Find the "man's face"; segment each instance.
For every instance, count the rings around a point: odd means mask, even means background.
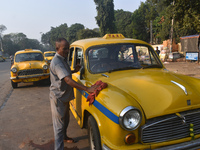
[[[59,43],[59,50],[58,48],[57,53],[66,58],[68,56],[69,52],[69,43],[65,41],[61,41],[61,43]]]

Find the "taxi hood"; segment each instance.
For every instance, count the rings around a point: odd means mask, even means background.
[[[181,75],[170,72],[165,69],[143,69],[139,70],[132,70],[126,71],[114,72],[107,74],[109,77],[109,79],[105,81],[114,86],[125,92],[129,95],[136,100],[143,110],[147,119],[162,115],[174,113],[187,110],[196,107],[200,107],[200,80],[192,77]],[[131,106],[131,100],[129,101]]]
[[[32,69],[39,68],[43,67],[44,63],[45,62],[39,61],[28,61],[26,62],[21,62],[17,64],[18,68],[20,68],[20,70],[28,69]]]

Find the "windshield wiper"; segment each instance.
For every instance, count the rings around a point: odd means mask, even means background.
[[[110,73],[114,71],[126,70],[135,69],[140,69],[142,67],[138,67],[128,66],[130,67],[126,67],[114,69],[108,71],[108,73]]]
[[[151,65],[142,67],[142,69],[151,68],[162,68],[162,65],[156,65],[158,64],[154,65]]]

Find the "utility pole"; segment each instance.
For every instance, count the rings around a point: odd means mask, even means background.
[[[150,44],[152,45],[153,44],[152,39],[152,20],[150,20]]]
[[[0,55],[2,55],[3,51],[3,45],[1,35],[0,36],[0,43],[1,47],[0,51]]]
[[[151,46],[153,43],[153,39],[152,36],[153,38],[152,29],[152,17],[151,15],[150,26],[150,42]],[[151,0],[150,4],[152,8],[153,3],[152,5],[152,0]]]
[[[173,39],[173,30],[174,18],[174,11],[172,15],[173,15],[172,17],[172,21],[170,33],[170,53],[172,53],[172,49]],[[175,1],[173,0],[173,4],[172,2],[173,8],[174,6]]]

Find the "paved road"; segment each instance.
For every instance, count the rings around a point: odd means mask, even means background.
[[[9,79],[10,75],[9,73],[10,67],[10,62],[8,61],[0,64],[0,72],[1,74],[0,79],[1,83],[0,92],[1,101],[0,110],[0,150],[53,150],[54,145],[53,132],[49,99],[49,85],[43,85],[35,86],[31,83],[23,84],[25,83],[20,83],[18,88],[13,90]],[[68,135],[74,138],[78,143],[71,144],[65,143],[65,150],[88,150],[89,146],[87,138],[87,131],[80,128],[72,115],[71,116],[70,123],[68,131]]]
[[[179,74],[182,74],[193,77],[198,78],[200,79],[200,64],[199,64],[195,62],[164,62],[164,66],[169,70]]]
[[[11,85],[10,84],[10,78],[9,80],[10,74],[10,64],[11,64],[9,59],[4,62],[0,62],[0,111],[1,109],[2,104],[3,106],[4,101],[8,96],[10,93],[12,89]]]
[[[49,99],[49,86],[47,85],[34,86],[32,83],[27,84],[21,83],[19,84],[19,88],[13,90],[11,86],[9,76],[10,78],[10,61],[8,60],[5,62],[0,62],[0,126],[0,150],[53,150],[54,145],[53,132]],[[88,150],[89,148],[87,137],[87,131],[80,129],[75,120],[73,116],[71,115],[70,123],[68,131],[68,135],[74,138],[78,142],[73,144],[69,144],[65,143],[65,150]],[[194,63],[176,62],[172,62],[165,64],[165,65],[168,70],[187,75],[199,78],[200,76],[200,65]]]

